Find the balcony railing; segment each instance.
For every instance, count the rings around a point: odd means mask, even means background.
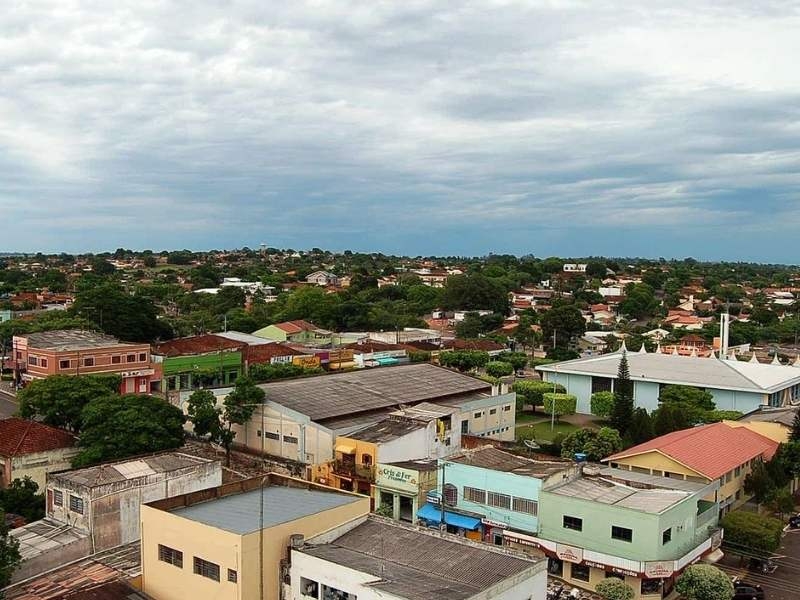
[[[718,518],[719,509],[716,503],[701,500],[698,504],[698,510],[696,520],[696,526],[699,530],[704,525],[708,524],[714,519]]]
[[[350,477],[356,477],[361,479],[365,479],[370,481],[374,481],[376,472],[375,466],[361,463],[346,463],[338,460],[334,462],[334,473],[338,475],[344,475]]]

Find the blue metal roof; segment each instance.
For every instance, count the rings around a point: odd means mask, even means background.
[[[480,528],[482,522],[478,519],[454,513],[445,510],[444,515],[444,520],[446,524],[468,530],[476,530]],[[426,502],[417,512],[418,517],[427,521],[437,523],[441,522],[441,508]]]

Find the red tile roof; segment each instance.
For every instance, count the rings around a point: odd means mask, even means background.
[[[155,345],[154,353],[171,357],[189,355],[201,354],[215,352],[222,350],[234,350],[246,347],[245,343],[210,334],[175,339]]]
[[[295,349],[287,345],[278,343],[262,344],[254,346],[250,346],[247,353],[249,363],[266,363],[270,362],[272,358],[280,357],[305,355],[309,352],[303,352]]]
[[[734,428],[720,422],[678,431],[659,437],[606,458],[604,461],[613,461],[654,451],[659,452],[703,475],[712,480],[717,478],[756,457],[763,457],[766,461],[773,456],[778,446],[777,442],[743,427]]]
[[[507,348],[503,345],[488,339],[474,339],[466,340],[457,338],[455,339],[442,341],[444,348],[454,350],[471,350],[492,351],[503,350]]]
[[[311,323],[304,320],[296,320],[275,324],[274,326],[289,334],[298,333],[302,331],[313,331],[321,329]]]
[[[71,433],[37,422],[13,417],[0,420],[0,455],[8,458],[23,455],[70,447],[75,445],[76,438]]]

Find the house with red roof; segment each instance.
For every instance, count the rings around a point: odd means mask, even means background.
[[[34,421],[14,417],[0,420],[0,488],[5,488],[15,479],[21,479],[28,476],[39,485],[39,490],[44,490],[47,473],[70,468],[72,458],[77,454],[76,437],[68,432]]]
[[[253,335],[281,342],[289,342],[318,348],[331,346],[332,332],[318,327],[312,323],[304,320],[294,320],[285,322],[273,324],[253,332]]]
[[[719,422],[677,431],[624,450],[605,459],[612,467],[647,474],[694,482],[709,483],[718,479],[720,486],[713,501],[719,502],[722,515],[739,507],[750,498],[744,490],[744,480],[757,462],[770,460],[778,448],[778,442],[744,427],[733,427],[723,422]]]

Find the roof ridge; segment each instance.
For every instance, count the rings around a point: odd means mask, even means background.
[[[730,360],[720,358],[716,358],[729,369],[753,384],[758,387],[763,389],[765,387],[755,381],[737,369],[733,367]],[[737,363],[738,363],[738,359],[735,359]]]

